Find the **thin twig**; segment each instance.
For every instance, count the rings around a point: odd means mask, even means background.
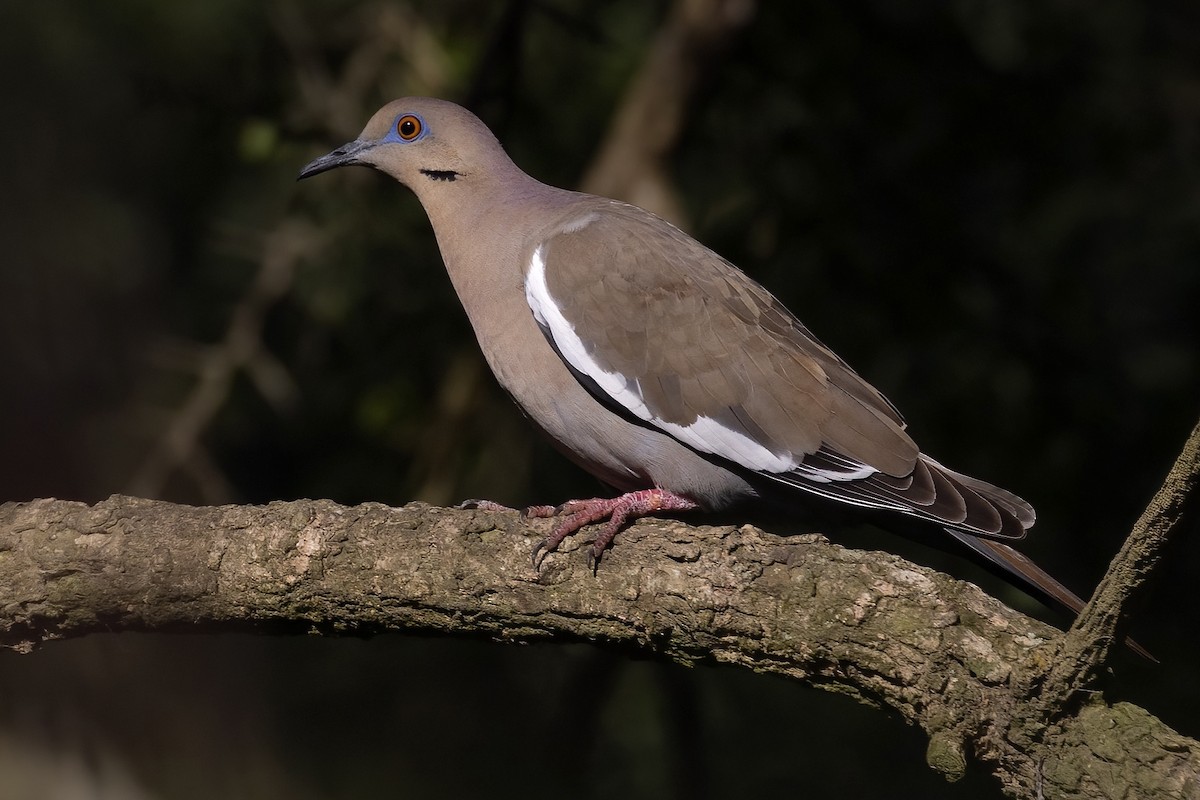
[[[1085,686],[1096,674],[1114,641],[1118,641],[1117,632],[1132,596],[1148,579],[1161,558],[1164,546],[1184,515],[1185,508],[1200,486],[1200,423],[1196,424],[1160,488],[1139,518],[1089,601],[1069,630],[1061,645],[1059,657],[1045,684],[1044,692],[1064,697]]]

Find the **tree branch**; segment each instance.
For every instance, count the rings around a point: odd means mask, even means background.
[[[1049,785],[1062,797],[1184,797],[1200,775],[1200,743],[1179,735],[1146,712],[1128,704],[1108,705],[1096,693],[1083,708],[1049,709],[1034,719],[1028,687],[1050,671],[1062,634],[999,603],[974,586],[882,553],[845,550],[817,535],[778,537],[752,527],[692,527],[676,521],[645,520],[630,528],[593,578],[574,540],[534,573],[528,552],[547,524],[504,513],[450,510],[416,503],[397,509],[371,504],[348,508],[326,501],[277,502],[264,507],[191,507],[116,496],[93,506],[50,499],[0,505],[0,644],[27,652],[43,641],[97,631],[253,629],[333,634],[414,631],[487,636],[501,641],[580,640],[637,650],[687,664],[703,661],[731,663],[785,676],[894,709],[930,735],[928,761],[952,780],[964,772],[967,752],[990,765],[1009,793],[1028,798]],[[1101,784],[1094,773],[1101,758],[1106,770]],[[1038,734],[1053,722],[1054,739]]]
[[[1186,507],[1200,485],[1200,422],[1195,426],[1162,485],[1139,518],[1087,604],[1064,637],[1058,659],[1044,686],[1044,694],[1055,697],[1055,702],[1061,703],[1093,681],[1116,637],[1117,628],[1127,610],[1131,597],[1146,582],[1161,558],[1163,548],[1183,516]]]

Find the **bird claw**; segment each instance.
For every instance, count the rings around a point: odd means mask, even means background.
[[[570,500],[556,507],[536,506],[524,510],[523,517],[544,517],[566,515],[555,527],[551,533],[536,544],[531,554],[531,561],[535,570],[539,570],[547,555],[555,551],[563,540],[590,524],[607,518],[588,550],[588,567],[596,574],[604,552],[627,523],[639,517],[661,511],[693,510],[698,507],[693,501],[660,489],[654,489],[629,493],[613,499],[594,498],[587,500]]]
[[[564,540],[590,524],[606,520],[588,549],[587,560],[589,569],[596,575],[604,552],[627,523],[640,517],[662,511],[679,511],[696,509],[697,505],[691,500],[661,489],[650,489],[625,494],[615,498],[596,498],[581,500],[570,500],[557,506],[539,505],[526,507],[519,512],[523,519],[563,516],[548,536],[541,539],[533,548],[530,555],[533,570],[539,571],[547,556],[555,551]],[[468,499],[458,504],[455,508],[466,510],[470,509],[492,512],[511,512],[516,510],[486,499]]]
[[[598,576],[598,570],[602,556],[603,548],[598,548],[594,545],[588,549],[587,556],[587,563],[589,570],[593,573],[593,577]]]
[[[531,554],[531,559],[535,571],[540,571],[541,564],[550,553],[556,551],[558,547],[565,538],[575,532],[586,523],[577,523],[574,514],[559,522],[549,535],[540,540],[535,546]]]
[[[537,505],[533,506],[529,506],[521,510],[520,515],[523,519],[536,518],[547,518],[555,516],[561,513],[562,506]]]

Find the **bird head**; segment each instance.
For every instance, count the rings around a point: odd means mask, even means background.
[[[431,98],[409,97],[390,102],[374,114],[358,138],[312,161],[301,170],[298,179],[304,179],[338,167],[356,165],[371,167],[387,174],[420,194],[429,184],[446,183],[472,179],[482,172],[480,165],[511,164],[498,141],[475,115],[452,103]]]

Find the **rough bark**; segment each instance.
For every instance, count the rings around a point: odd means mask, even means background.
[[[218,630],[304,631],[324,634],[414,631],[483,636],[502,641],[581,640],[637,650],[684,663],[714,660],[781,675],[895,709],[929,734],[928,763],[951,779],[963,774],[969,754],[991,768],[1007,792],[1016,797],[1186,798],[1200,794],[1200,742],[1177,734],[1140,707],[1107,704],[1099,693],[1083,693],[1047,708],[1039,692],[1057,657],[1064,635],[1001,604],[976,587],[884,553],[846,550],[817,535],[778,537],[752,527],[692,527],[676,521],[644,520],[628,530],[594,577],[574,540],[534,573],[528,553],[549,524],[506,513],[452,510],[424,505],[345,507],[326,501],[277,502],[264,507],[194,507],[116,496],[95,505],[47,499],[0,506],[0,644],[28,652],[47,639],[118,630]]]

